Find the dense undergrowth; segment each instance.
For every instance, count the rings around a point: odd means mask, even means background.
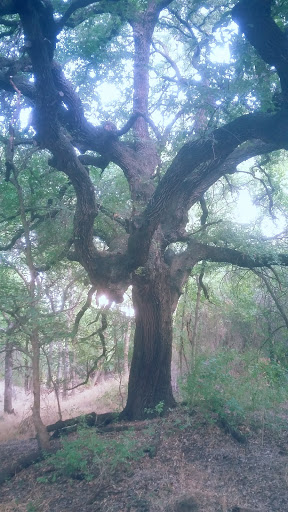
[[[274,361],[261,357],[254,351],[243,353],[233,350],[222,350],[212,355],[203,354],[197,358],[191,370],[182,381],[181,387],[184,399],[190,409],[196,409],[211,419],[216,415],[236,427],[243,424],[252,426],[264,421],[269,427],[276,426],[281,427],[284,416],[288,394],[288,370],[278,361]]]
[[[44,462],[39,465],[49,467],[48,476],[39,476],[38,482],[53,482],[62,477],[90,481],[96,478],[101,479],[112,476],[114,472],[120,468],[124,471],[129,470],[129,461],[137,459],[143,455],[143,451],[138,446],[133,431],[121,434],[118,439],[113,439],[105,437],[83,424],[78,429],[77,436],[71,439],[63,437],[61,449],[52,455],[47,454]]]

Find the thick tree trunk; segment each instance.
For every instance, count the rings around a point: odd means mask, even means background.
[[[11,343],[7,342],[5,349],[5,376],[4,399],[4,412],[9,414],[13,414],[14,410],[12,406],[12,394],[13,388],[12,386],[13,382],[12,378],[13,364],[13,347]]]
[[[139,268],[133,279],[133,303],[135,311],[136,327],[134,341],[134,349],[129,379],[127,404],[123,412],[124,417],[130,419],[140,419],[156,413],[155,408],[159,403],[163,403],[163,411],[176,405],[172,392],[171,379],[172,333],[172,315],[170,293],[169,271],[163,260],[154,263],[153,271],[147,267]]]

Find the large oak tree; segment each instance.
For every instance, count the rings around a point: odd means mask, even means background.
[[[206,215],[203,194],[222,177],[235,172],[238,164],[252,157],[288,147],[288,41],[285,33],[274,20],[274,13],[282,23],[285,16],[277,2],[270,0],[242,0],[224,5],[217,1],[205,2],[205,7],[197,0],[185,3],[169,0],[134,1],[130,0],[73,0],[68,2],[53,0],[0,0],[0,22],[3,26],[0,65],[0,86],[4,94],[21,96],[32,109],[33,143],[41,151],[50,152],[49,165],[67,176],[74,189],[76,197],[72,239],[67,242],[66,256],[82,265],[88,274],[93,290],[106,295],[112,301],[121,302],[125,291],[132,284],[136,326],[127,402],[122,416],[131,419],[141,418],[161,401],[167,408],[175,406],[171,385],[172,316],[183,288],[194,265],[203,260],[226,262],[249,268],[288,263],[286,254],[254,256],[227,247],[204,243],[186,231],[189,209],[199,201],[203,202],[203,227]],[[99,53],[104,52],[103,48],[121,36],[133,40],[129,58],[133,60],[133,82],[130,103],[122,106],[126,123],[117,127],[107,119],[99,126],[89,121],[80,96],[68,77],[68,71],[61,64],[59,48],[72,31],[88,22],[101,27],[109,20]],[[205,112],[201,100],[201,90],[207,99],[219,84],[206,76],[204,70],[211,34],[217,20],[234,20],[241,29],[237,39],[243,43],[242,32],[245,36],[244,54],[254,48],[258,54],[257,63],[262,62],[264,76],[257,75],[256,65],[251,65],[251,94],[263,76],[271,78],[279,89],[277,105],[271,109],[273,89],[269,108],[250,109],[230,109],[228,116],[223,109],[217,119],[218,128],[212,114]],[[121,169],[128,184],[132,208],[126,216],[106,211],[101,204],[89,165],[104,170],[111,163]],[[161,130],[161,110],[169,111],[169,103],[161,102],[170,82],[185,88],[194,87],[199,92],[193,96],[197,109],[183,101],[171,122]],[[189,40],[192,62],[183,67],[159,38],[170,31],[173,38],[176,30]],[[173,72],[159,79],[158,102],[152,101],[150,81],[156,53]],[[11,123],[6,153],[6,181],[13,166],[13,153],[16,144],[32,142],[29,134],[19,141]],[[182,117],[187,120],[192,112],[194,119],[189,138],[173,140],[173,125]],[[116,227],[106,237],[99,220],[104,213]],[[215,12],[216,19],[208,34],[204,19]],[[160,113],[152,121],[152,110],[158,107]],[[182,243],[180,251],[175,249],[176,242]],[[228,75],[223,74],[222,82],[229,81]],[[199,24],[192,27],[193,15]],[[78,65],[75,58],[72,72]],[[201,131],[203,124],[209,128]],[[8,241],[3,249],[11,246]]]

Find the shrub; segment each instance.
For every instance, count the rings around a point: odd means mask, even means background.
[[[63,438],[62,443],[62,447],[56,454],[47,456],[48,463],[52,466],[54,471],[51,479],[54,481],[60,476],[79,479],[91,480],[103,473],[111,473],[118,467],[129,463],[129,460],[143,456],[137,447],[136,441],[133,437],[133,432],[129,432],[121,435],[118,440],[105,438],[99,434],[93,429],[83,426],[78,431],[77,438],[71,440]]]
[[[242,354],[234,350],[222,350],[211,356],[203,355],[198,357],[193,367],[183,380],[181,387],[184,399],[190,408],[195,408],[212,418],[215,414],[219,417],[228,421],[231,426],[236,426],[244,422],[253,423],[260,414],[270,411],[274,414],[277,408],[279,410],[288,396],[288,371],[278,363],[259,357],[257,353],[253,352]]]

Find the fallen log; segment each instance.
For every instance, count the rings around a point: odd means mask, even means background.
[[[84,424],[91,427],[95,425],[96,418],[96,414],[97,413],[94,412],[65,420],[60,420],[53,424],[46,426],[47,432],[52,432],[57,430],[61,430],[71,426],[82,424]]]
[[[98,426],[103,427],[111,423],[115,422],[118,418],[118,413],[105,413],[97,415],[95,412],[91,412],[91,413],[84,415],[79,416],[65,420],[60,420],[53,424],[46,426],[47,432],[54,432],[53,438],[57,437],[56,431],[59,435],[67,429],[71,431],[73,427],[80,425],[84,425],[90,427]]]

